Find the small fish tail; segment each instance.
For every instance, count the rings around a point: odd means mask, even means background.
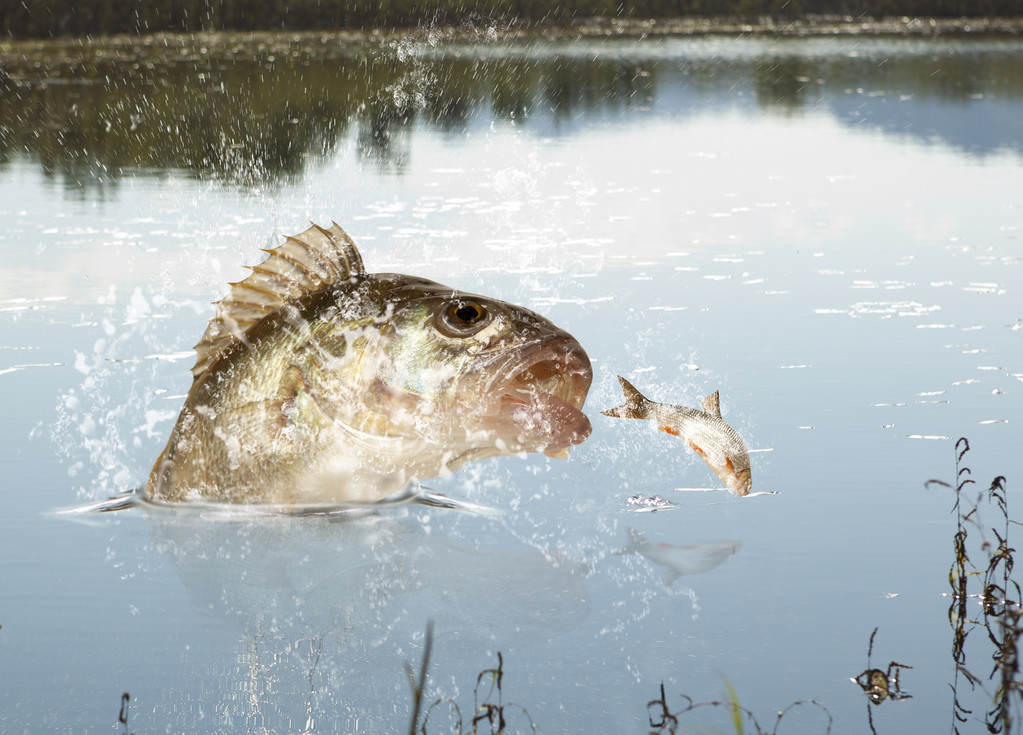
[[[627,555],[637,553],[643,548],[649,546],[649,543],[644,535],[630,527],[627,529],[629,536],[629,540],[626,546],[618,550],[611,552],[615,555]]]
[[[637,390],[631,383],[621,376],[617,376],[622,388],[625,404],[600,412],[604,415],[613,417],[630,418],[645,418],[650,401]]]

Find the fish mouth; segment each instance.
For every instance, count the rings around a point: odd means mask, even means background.
[[[542,451],[553,458],[568,458],[569,448],[585,441],[592,431],[591,423],[582,410],[592,379],[592,368],[587,354],[574,338],[558,335],[514,348],[515,355],[504,364],[503,375],[491,386],[491,394],[499,397],[500,405],[497,415],[500,433],[523,451]]]
[[[732,475],[726,484],[735,492],[740,496],[744,496],[748,495],[752,487],[751,469],[744,469]]]

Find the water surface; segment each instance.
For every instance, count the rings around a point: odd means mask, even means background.
[[[608,41],[343,44],[329,37],[282,37],[269,44],[193,41],[133,52],[45,46],[6,51],[0,109],[0,305],[5,495],[0,548],[1,730],[100,732],[116,725],[122,692],[130,692],[133,731],[404,732],[412,703],[403,665],[419,661],[427,620],[436,624],[427,698],[451,697],[469,714],[477,675],[504,657],[504,699],[521,703],[542,732],[644,732],[662,681],[671,706],[725,697],[725,678],[768,729],[776,711],[801,698],[821,702],[842,734],[868,730],[866,697],[849,679],[865,669],[869,634],[877,626],[872,665],[909,664],[900,681],[913,698],[872,708],[878,733],[949,728],[954,674],[947,580],[955,528],[950,491],[923,487],[930,477],[954,481],[954,440],[967,435],[975,479],[1018,478],[1021,395],[1021,178],[1023,162],[1023,42],[1003,39],[707,38]],[[369,271],[403,271],[532,307],[575,334],[593,359],[592,437],[565,462],[534,456],[480,462],[429,486],[501,510],[493,517],[411,508],[348,522],[210,517],[200,513],[132,512],[72,522],[52,512],[138,485],[161,449],[190,382],[192,351],[219,296],[284,235],[304,230],[308,221],[341,223],[359,243]],[[720,389],[724,415],[751,447],[754,488],[779,494],[740,499],[716,489],[718,481],[684,444],[648,425],[598,415],[619,402],[618,373],[656,400],[690,405]],[[739,542],[702,572],[665,583],[666,567],[625,549],[632,531],[673,546]],[[791,731],[823,731],[825,715],[807,707],[789,714]],[[986,674],[991,663],[978,632],[971,667]],[[689,723],[726,725],[725,714],[698,710]],[[646,513],[634,497],[670,500],[674,508]]]

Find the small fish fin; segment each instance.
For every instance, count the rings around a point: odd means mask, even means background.
[[[243,280],[232,284],[229,294],[216,303],[217,311],[195,349],[198,357],[192,371],[194,379],[198,379],[230,345],[245,341],[248,330],[265,317],[282,307],[322,288],[365,273],[364,264],[355,244],[339,225],[333,223],[329,230],[316,225],[295,236],[287,236],[284,243],[275,249],[267,250],[268,257],[258,265],[249,267],[252,272]]]
[[[663,573],[663,578],[665,585],[670,587],[677,580],[679,576],[681,576],[679,572],[673,569],[668,569]]]
[[[702,399],[701,404],[703,411],[717,418],[722,418],[720,407],[719,391],[716,391]]]
[[[645,418],[647,406],[651,402],[637,390],[631,383],[621,376],[617,376],[621,384],[625,403],[621,405],[601,412],[604,415],[613,417],[628,418]]]

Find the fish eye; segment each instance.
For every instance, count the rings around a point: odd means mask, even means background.
[[[476,301],[468,300],[456,300],[445,305],[440,312],[437,321],[437,326],[440,331],[447,336],[456,337],[466,337],[474,335],[485,327],[493,318],[484,305]]]

